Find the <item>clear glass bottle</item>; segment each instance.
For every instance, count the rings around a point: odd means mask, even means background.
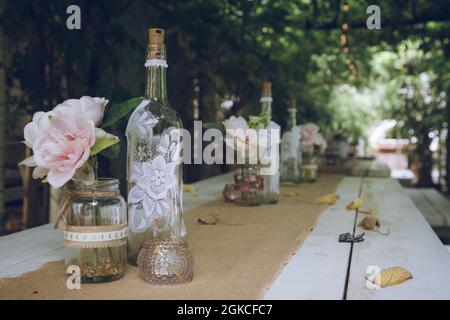
[[[300,128],[297,124],[296,113],[296,101],[294,97],[291,101],[291,106],[288,110],[289,114],[286,131],[283,135],[281,143],[281,154],[280,173],[282,181],[298,182],[300,178],[300,168],[302,161],[302,157],[300,143],[301,135]]]
[[[269,142],[268,147],[267,154],[271,155],[271,161],[276,161],[277,163],[275,166],[277,170],[275,173],[268,175],[261,175],[263,179],[262,204],[273,204],[277,203],[279,199],[280,189],[279,159],[279,142],[275,145],[270,144]],[[271,83],[266,81],[267,82],[263,82],[263,88],[261,97],[260,101],[262,106],[261,113],[261,117],[267,117],[271,120],[272,113],[272,96]],[[280,126],[274,122],[270,121],[268,128],[268,134],[275,134],[275,132],[279,132]],[[261,169],[262,168],[273,165],[273,164],[266,165],[261,165]],[[280,141],[279,137],[275,141]],[[267,141],[272,141],[269,137]],[[278,150],[273,150],[273,148],[278,148]],[[277,129],[275,130],[269,130],[271,129]],[[261,172],[265,172],[262,169]]]
[[[67,219],[64,229],[65,255],[65,263],[67,267],[73,265],[80,268],[81,278],[81,283],[93,283],[110,281],[118,279],[123,275],[127,261],[127,223],[126,204],[119,192],[119,181],[115,179],[99,179],[86,186],[82,181],[74,180],[70,181],[67,186],[70,197],[68,205]]]
[[[181,145],[182,123],[180,117],[170,106],[167,99],[166,78],[167,63],[163,29],[151,28],[149,32],[149,41],[146,66],[147,70],[147,76],[146,99],[134,111],[130,117],[126,130],[127,142],[127,169],[129,226],[130,230],[128,251],[130,264],[137,264],[137,257],[145,242],[166,243],[165,248],[173,248],[164,251],[166,255],[163,260],[154,259],[150,257],[149,261],[164,261],[168,270],[163,270],[164,266],[149,268],[150,272],[157,270],[160,274],[147,275],[143,279],[156,284],[175,283],[177,275],[169,270],[178,270],[180,266],[173,266],[187,257],[179,256],[187,250],[176,251],[176,247],[186,247],[183,238],[186,234],[186,230],[182,216],[182,172]],[[152,254],[149,250],[145,250],[147,254]],[[155,247],[150,244],[146,248]]]

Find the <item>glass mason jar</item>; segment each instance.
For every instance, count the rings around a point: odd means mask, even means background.
[[[234,176],[235,186],[238,192],[238,196],[236,200],[236,204],[243,206],[259,206],[262,202],[263,178],[259,174],[259,169],[257,165],[251,164],[244,164],[239,166],[237,171]]]
[[[72,180],[67,185],[68,204],[66,211],[66,221],[64,229],[65,255],[65,261],[66,267],[74,265],[80,268],[81,278],[81,283],[91,283],[112,281],[118,279],[123,275],[127,261],[127,222],[126,203],[119,191],[119,181],[115,179],[98,179],[88,186],[79,180]]]

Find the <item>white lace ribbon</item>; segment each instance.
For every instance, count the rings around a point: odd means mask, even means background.
[[[68,241],[83,242],[100,242],[117,240],[125,238],[128,236],[128,228],[126,227],[120,230],[104,232],[78,232],[64,231],[64,240]]]
[[[167,61],[162,59],[149,59],[145,62],[145,66],[146,68],[151,67],[160,67],[167,68],[168,66]]]

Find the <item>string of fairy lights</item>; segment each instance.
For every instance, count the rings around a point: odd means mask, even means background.
[[[343,22],[341,26],[341,34],[340,39],[342,47],[342,51],[344,55],[345,63],[349,70],[349,80],[351,81],[355,79],[357,72],[356,64],[352,60],[350,56],[350,49],[348,35],[349,28],[348,17],[350,7],[347,1],[344,1],[342,6],[343,16]]]

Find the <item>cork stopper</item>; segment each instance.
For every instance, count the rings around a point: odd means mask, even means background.
[[[154,45],[163,45],[164,43],[164,33],[165,33],[164,29],[158,28],[149,28],[148,31],[149,40],[149,44]]]
[[[292,97],[290,101],[290,109],[296,109],[297,102],[295,97]]]
[[[270,97],[272,96],[271,89],[271,82],[265,81],[264,83],[263,81],[262,92],[262,97]]]
[[[165,33],[164,29],[158,28],[149,28],[148,31],[149,42],[148,47],[147,59],[160,59],[165,60],[166,58],[166,52],[164,42],[164,37]]]

